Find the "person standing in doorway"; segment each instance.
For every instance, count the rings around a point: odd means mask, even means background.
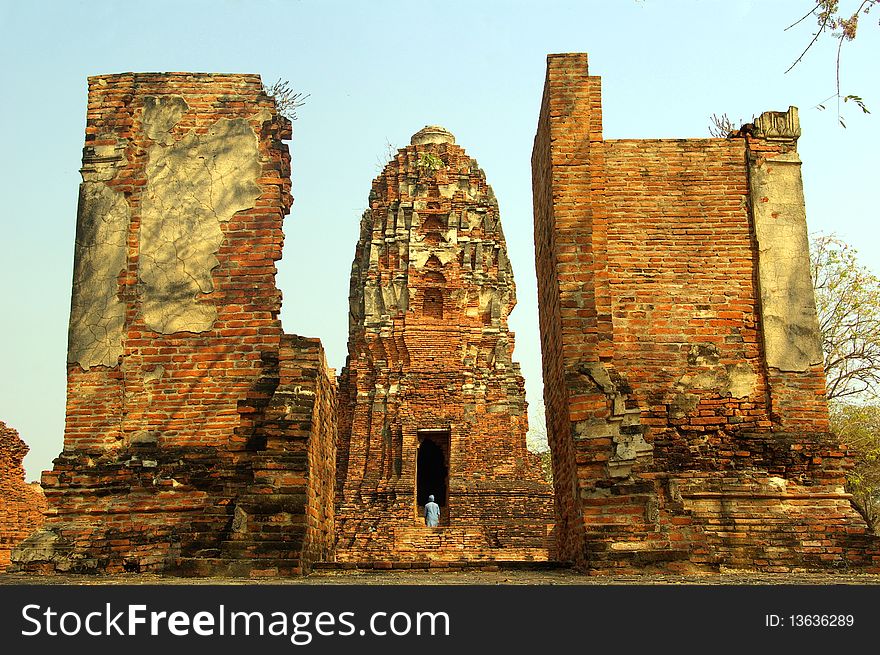
[[[425,506],[425,524],[429,527],[435,527],[439,525],[440,512],[440,508],[438,504],[434,502],[434,495],[428,495],[428,501]]]

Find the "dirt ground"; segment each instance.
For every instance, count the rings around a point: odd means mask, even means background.
[[[189,578],[143,574],[94,575],[41,575],[10,573],[0,574],[0,585],[240,585],[244,584],[273,585],[880,585],[880,575],[845,573],[834,574],[818,573],[786,573],[772,574],[749,572],[730,572],[714,574],[688,575],[648,574],[644,575],[592,576],[567,569],[545,570],[515,570],[453,572],[426,570],[413,571],[337,570],[318,571],[301,578],[259,578],[255,579],[205,578]]]

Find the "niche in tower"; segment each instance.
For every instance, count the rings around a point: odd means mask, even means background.
[[[423,302],[422,306],[423,312],[423,316],[438,319],[443,319],[444,309],[443,288],[445,285],[446,279],[442,272],[442,264],[436,255],[431,255],[427,261],[425,267],[426,269],[423,275],[424,284],[427,285],[423,290]]]

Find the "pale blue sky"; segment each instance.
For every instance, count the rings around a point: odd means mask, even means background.
[[[589,52],[591,73],[603,77],[605,138],[705,137],[712,112],[747,119],[766,110],[799,105],[803,134],[800,141],[810,230],[836,233],[858,247],[864,263],[879,271],[877,152],[880,147],[880,91],[876,69],[880,40],[875,16],[865,23],[858,41],[844,49],[842,91],[862,95],[876,114],[867,117],[847,108],[848,130],[839,129],[833,105],[823,112],[812,107],[834,93],[834,46],[821,43],[794,72],[782,74],[811,37],[812,21],[786,33],[782,29],[804,13],[813,0],[623,0],[540,2],[252,1],[51,2],[0,0],[0,75],[4,97],[0,112],[3,135],[0,228],[0,418],[19,431],[32,449],[26,460],[28,479],[36,479],[60,451],[63,438],[65,359],[76,208],[88,75],[132,71],[250,72],[270,83],[281,77],[312,96],[299,112],[292,143],[294,207],[284,226],[287,237],[277,281],[284,294],[282,321],[286,332],[322,337],[332,367],[342,367],[346,347],[348,278],[361,214],[387,140],[400,147],[424,124],[444,124],[484,169],[498,196],[520,301],[511,318],[531,403],[542,397],[532,239],[530,156],[542,91],[546,54],[553,52]]]

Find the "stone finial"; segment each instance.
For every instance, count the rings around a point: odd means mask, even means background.
[[[432,143],[439,144],[446,143],[451,144],[455,144],[455,138],[453,134],[441,126],[435,125],[430,125],[423,128],[413,135],[411,139],[411,145],[420,145]]]
[[[797,107],[790,106],[787,112],[769,111],[762,113],[755,121],[755,136],[771,139],[797,140],[801,134]]]

